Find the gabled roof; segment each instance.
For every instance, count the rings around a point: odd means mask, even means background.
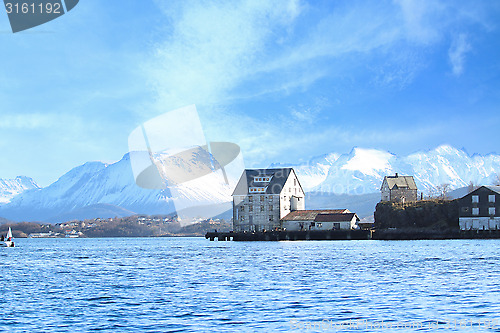
[[[413,176],[400,176],[396,174],[395,176],[385,176],[382,186],[384,182],[387,182],[389,189],[399,189],[404,188],[412,190],[417,190],[417,187],[415,182]]]
[[[498,194],[500,194],[500,186],[487,185],[483,185],[472,191],[468,193],[460,199],[463,199],[467,197],[472,194],[474,194],[480,190],[480,189],[484,188],[489,189],[489,190]]]
[[[316,217],[315,222],[347,222],[351,221],[354,217],[356,217],[356,221],[360,221],[359,217],[354,213],[335,213],[331,214],[318,214]]]
[[[320,215],[347,214],[351,212],[347,209],[332,209],[330,210],[301,210],[293,211],[287,214],[282,220],[291,221],[315,221],[319,214]]]
[[[492,186],[494,185],[490,186],[483,186],[491,190],[492,191],[496,192],[496,193],[500,194],[500,186],[496,185]]]
[[[266,187],[266,191],[261,194],[280,194],[287,180],[292,172],[295,173],[292,168],[280,168],[278,169],[246,169],[240,178],[238,183],[235,188],[232,195],[245,195],[249,194],[249,187]],[[267,176],[271,176],[271,179],[269,183],[258,182],[254,182],[254,177],[265,177]]]

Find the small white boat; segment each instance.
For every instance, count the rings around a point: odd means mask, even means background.
[[[11,228],[9,226],[9,229],[7,234],[4,238],[2,234],[2,241],[0,244],[0,246],[7,247],[14,247],[15,245],[13,240]]]

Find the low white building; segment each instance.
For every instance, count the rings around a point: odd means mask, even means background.
[[[335,209],[331,210],[309,210],[293,211],[282,218],[282,228],[289,231],[300,230],[347,230],[356,229],[357,225],[356,223],[360,221],[359,217],[354,213],[352,213],[347,209]]]

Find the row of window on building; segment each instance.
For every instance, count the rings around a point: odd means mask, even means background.
[[[254,177],[254,182],[270,182],[271,178],[272,177]]]
[[[495,200],[496,196],[494,195],[488,195],[488,201],[489,203],[493,203],[497,202]],[[479,195],[472,195],[472,203],[479,203]]]
[[[266,187],[251,187],[249,190],[250,193],[265,193],[266,191]]]
[[[473,207],[472,210],[472,215],[480,216],[480,211],[478,207]],[[495,215],[496,213],[496,208],[494,207],[488,207],[488,214],[491,215]]]
[[[253,207],[254,206],[250,205],[249,204],[248,209],[249,212],[253,212]],[[245,210],[245,206],[241,206],[240,208],[240,212],[244,212]],[[263,205],[260,206],[260,211],[265,211],[265,206]],[[273,211],[273,205],[269,205],[268,207],[270,208],[267,208],[271,211]]]
[[[250,187],[249,190],[250,193],[264,193],[267,191],[267,187]],[[300,194],[301,192],[301,190],[300,189],[294,188],[294,194]],[[288,192],[292,193],[292,188],[290,187]]]
[[[253,224],[253,217],[251,214],[248,218],[248,222],[249,224]],[[241,215],[240,218],[240,222],[245,222],[245,216]],[[269,215],[269,221],[274,221],[274,215]]]
[[[260,202],[264,202],[267,198],[269,202],[273,202],[274,198],[274,196],[259,196],[260,199],[259,200]],[[250,202],[254,202],[254,197],[252,196],[248,196],[248,201]],[[277,196],[276,199],[278,199]]]

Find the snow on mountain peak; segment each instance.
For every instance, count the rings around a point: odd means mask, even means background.
[[[459,156],[464,155],[469,155],[462,150],[456,149],[456,148],[446,144],[444,144],[435,148],[433,151],[434,152],[441,155],[455,155]]]
[[[53,216],[63,214],[97,204],[109,204],[138,213],[169,213],[179,208],[174,201],[183,198],[195,205],[207,205],[214,202],[223,203],[229,200],[232,187],[223,184],[223,177],[217,174],[201,177],[180,186],[176,191],[143,189],[136,185],[128,153],[121,160],[115,163],[90,162],[72,169],[48,187],[41,189],[31,178],[23,177],[7,180],[0,179],[0,216],[15,220],[49,220]],[[470,183],[489,185],[497,181],[497,175],[500,175],[500,155],[496,154],[481,155],[475,154],[471,156],[463,150],[447,145],[442,145],[434,149],[418,152],[405,156],[397,156],[386,151],[363,148],[355,148],[348,154],[331,153],[315,157],[306,162],[298,164],[275,164],[270,167],[293,167],[304,189],[309,192],[325,192],[341,194],[365,194],[378,192],[384,176],[396,173],[414,176],[419,191],[429,194],[440,184],[450,184],[451,190],[466,186]],[[205,156],[194,154],[193,162]]]
[[[0,179],[0,204],[9,203],[14,197],[27,190],[35,189],[39,189],[40,187],[32,178],[24,176],[18,176],[14,179]]]
[[[414,176],[418,189],[426,194],[431,194],[438,185],[449,184],[453,190],[468,185],[471,181],[476,184],[491,184],[497,180],[497,175],[500,175],[500,155],[494,154],[471,156],[463,150],[447,145],[441,145],[434,149],[426,151],[421,151],[405,156],[398,156],[388,152],[374,149],[355,148],[348,154],[343,154],[332,163],[320,172],[316,162],[317,158],[312,158],[309,163],[304,163],[298,166],[288,165],[295,168],[304,190],[313,191],[352,194],[374,193],[379,191],[384,176],[393,174],[397,172],[402,175],[410,175]]]
[[[384,170],[382,171],[393,172],[389,160],[394,156],[390,153],[374,149],[354,148],[353,153],[354,156],[341,168],[345,170],[358,171],[366,175],[376,176],[379,175],[377,171]]]

